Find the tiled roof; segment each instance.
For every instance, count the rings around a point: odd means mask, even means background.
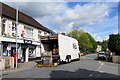
[[[20,22],[34,27],[40,29],[49,33],[55,33],[53,31],[45,27],[35,20],[33,17],[29,16],[26,14],[20,11],[18,13],[19,17],[18,15],[18,21]],[[16,20],[16,9],[13,8],[1,2],[0,3],[0,14],[2,14],[2,16],[3,16]],[[1,13],[1,12],[2,12],[3,13]]]

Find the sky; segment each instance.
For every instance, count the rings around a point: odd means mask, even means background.
[[[84,31],[89,33],[94,37],[96,41],[101,41],[106,40],[108,39],[110,34],[114,34],[118,33],[118,2],[63,2],[65,1],[61,2],[29,2],[25,1],[27,2],[21,2],[17,3],[13,2],[3,2],[15,8],[18,3],[18,9],[23,12],[27,14],[28,15],[32,16],[34,18],[43,25],[48,28],[54,31],[54,32],[61,33],[63,32],[67,34],[73,30],[75,29],[80,30],[80,29],[84,30]]]

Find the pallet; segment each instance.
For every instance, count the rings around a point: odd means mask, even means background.
[[[38,68],[39,67],[57,67],[58,65],[46,64],[38,64],[34,66]]]

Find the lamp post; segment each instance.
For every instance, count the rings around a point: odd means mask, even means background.
[[[17,33],[18,21],[18,4],[17,2],[17,6],[16,15],[16,69],[18,66],[18,55],[17,42],[17,37],[18,31]]]

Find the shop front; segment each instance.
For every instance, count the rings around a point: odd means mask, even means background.
[[[2,42],[3,49],[2,54],[3,52],[2,56],[9,56],[13,57],[13,53],[17,52],[16,51],[16,44],[14,43]],[[19,45],[21,44],[17,44],[17,48],[19,48]]]
[[[35,45],[35,42],[34,42],[30,40],[24,40],[24,44],[21,44],[21,50],[22,56],[21,54],[22,58],[20,58],[24,61],[22,62],[28,62],[28,61],[37,57],[38,57],[42,56],[40,54],[40,43],[37,44],[39,45]]]
[[[17,52],[18,55],[17,56],[18,62],[27,62],[31,59],[42,56],[40,54],[40,42],[35,42],[35,41],[20,39],[22,40],[18,40],[17,47],[18,54]],[[11,42],[9,41],[10,42],[6,41],[1,41],[0,46],[0,52],[1,54],[0,55],[5,56],[9,56],[14,57],[14,53],[16,53],[16,44],[15,40],[11,40]],[[6,40],[8,40],[7,38]]]

